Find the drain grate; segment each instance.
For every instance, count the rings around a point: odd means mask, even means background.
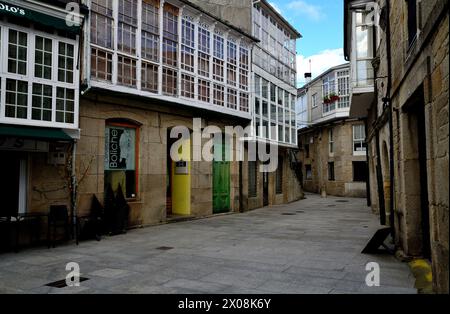
[[[341,203],[347,203],[350,201],[346,200],[336,200],[336,202]]]
[[[305,213],[305,211],[299,210],[300,211],[296,211],[296,213]]]
[[[282,213],[282,215],[289,216],[297,215],[294,213]]]
[[[328,207],[336,207],[336,205],[328,205]]]
[[[62,288],[67,287],[66,279],[62,279],[64,280],[60,280],[43,285],[45,286],[58,288]],[[89,280],[89,278],[81,277],[80,276],[79,282],[81,282]]]
[[[165,251],[174,249],[174,247],[162,246],[160,247],[158,247],[155,249]]]

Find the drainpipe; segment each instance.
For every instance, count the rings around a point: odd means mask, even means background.
[[[77,141],[75,140],[73,144],[72,153],[71,172],[72,190],[71,201],[72,211],[73,233],[76,241],[78,241],[77,236],[77,216],[77,191],[78,185],[77,187],[76,170],[76,159],[77,145]]]
[[[390,0],[386,0],[386,39],[387,61],[388,61],[387,68],[388,72],[387,79],[387,86],[386,95],[383,101],[384,105],[389,105],[389,122],[390,144],[390,161],[389,159],[390,167],[390,224],[392,236],[395,240],[394,212],[395,200],[394,202],[395,194],[395,182],[394,169],[395,165],[394,160],[394,151],[393,118],[393,109],[391,97],[392,79],[392,70],[391,47],[391,41],[390,18]]]
[[[371,192],[370,177],[371,176],[367,175],[366,186],[366,195],[367,205],[369,208],[372,204],[371,195],[370,190]],[[369,167],[369,145],[367,145],[366,152],[367,174],[368,173],[370,172]],[[366,118],[364,121],[365,128],[365,132],[366,136],[369,134],[368,131],[368,121]]]

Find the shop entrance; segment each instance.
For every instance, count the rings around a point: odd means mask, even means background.
[[[25,212],[26,202],[26,159],[21,154],[14,152],[10,152],[0,151],[0,172],[2,175],[2,180],[0,180],[0,198],[2,202],[0,206],[0,216],[7,216]]]
[[[222,158],[221,162],[217,157],[213,163],[213,214],[229,212],[231,210],[230,201],[230,163],[231,162],[227,161],[226,154],[227,147],[221,143],[215,143],[214,146],[215,157],[221,154]]]
[[[168,129],[167,134],[167,146],[166,150],[167,158],[166,199],[166,213],[168,217],[172,216],[187,216],[191,214],[191,157],[190,146],[191,144],[189,140],[178,151],[178,155],[181,160],[176,162],[172,160],[170,152],[171,152],[171,148],[178,139],[170,138],[171,129]]]

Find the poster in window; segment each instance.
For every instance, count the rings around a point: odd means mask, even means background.
[[[105,133],[105,170],[135,170],[135,153],[136,152],[135,141],[136,129],[112,126],[107,126]]]

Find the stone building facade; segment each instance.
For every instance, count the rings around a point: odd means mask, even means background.
[[[71,158],[75,141],[79,138],[79,69],[76,65],[80,62],[79,54],[83,21],[86,11],[82,9],[82,14],[74,14],[74,23],[70,26],[65,22],[66,14],[64,9],[69,1],[59,0],[45,3],[24,1],[2,1],[0,8],[0,37],[1,41],[0,62],[0,156],[2,177],[8,178],[1,183],[0,192],[2,203],[0,210],[0,217],[24,217],[33,213],[48,213],[49,205],[60,204],[70,208],[72,195],[71,182],[72,175]]]
[[[252,52],[252,89],[254,98],[252,104],[252,126],[255,131],[247,142],[269,143],[278,146],[279,156],[282,166],[280,171],[268,173],[255,173],[254,169],[259,167],[260,163],[253,164],[246,162],[242,165],[244,182],[248,182],[244,189],[243,210],[255,209],[263,206],[280,204],[297,200],[303,197],[300,185],[299,172],[295,170],[298,165],[294,155],[298,149],[297,136],[296,109],[295,105],[297,92],[296,83],[296,44],[301,35],[290,23],[265,0],[256,2],[251,0],[235,1],[213,0],[191,0],[189,1],[250,33],[259,40]],[[246,181],[247,177],[251,179]]]
[[[448,60],[449,20],[448,1],[393,1],[381,0],[377,3],[380,15],[375,15],[375,24],[371,23],[369,34],[375,44],[370,47],[371,52],[366,58],[372,62],[368,72],[374,88],[365,92],[357,91],[354,96],[360,100],[353,102],[351,113],[356,117],[366,117],[369,129],[368,136],[370,159],[371,195],[372,205],[393,228],[396,246],[405,256],[422,257],[431,260],[434,290],[439,293],[449,293],[448,236],[449,223],[448,180],[448,129],[449,71]],[[350,0],[346,4],[346,54],[352,62],[356,62],[350,34],[358,29],[358,14],[371,15],[369,7],[357,5]]]
[[[327,70],[299,89],[297,105],[299,132],[298,130],[299,144],[298,160],[301,164],[303,187],[305,191],[327,195],[351,197],[366,197],[367,165],[365,139],[365,122],[349,118],[350,99],[349,64],[344,64]],[[331,96],[337,96],[334,101],[330,101]]]
[[[86,44],[84,51],[88,61],[84,69],[85,87],[80,105],[80,122],[81,136],[77,148],[77,164],[79,169],[87,168],[87,174],[79,186],[78,212],[88,212],[93,194],[102,200],[109,185],[116,192],[120,183],[131,208],[129,226],[143,226],[192,217],[203,217],[218,213],[249,210],[266,205],[279,204],[299,199],[301,192],[299,184],[291,186],[290,159],[286,148],[279,148],[279,167],[275,172],[261,173],[259,167],[262,163],[256,161],[249,164],[247,148],[244,161],[216,161],[196,160],[194,155],[211,142],[208,136],[195,140],[196,131],[207,131],[212,134],[225,131],[225,127],[246,127],[251,125],[254,109],[254,70],[251,56],[256,38],[221,15],[214,11],[185,0],[163,1],[130,1],[137,10],[114,5],[114,1],[92,1],[90,27],[86,29]],[[113,24],[125,24],[135,29],[136,47],[122,40],[113,29],[105,29],[112,37],[105,36],[102,21],[106,19]],[[172,160],[170,150],[176,140],[169,133],[181,125],[189,131],[191,137],[178,153],[181,161]],[[209,148],[225,153],[230,147],[223,142]],[[294,98],[286,92],[286,112],[290,112]],[[122,134],[119,145],[127,149],[115,150],[114,134]],[[121,169],[112,169],[117,158],[128,161]],[[235,137],[231,152],[235,157],[238,144],[243,140]],[[255,133],[249,132],[245,148],[256,142],[252,137]],[[137,11],[137,21],[123,19]],[[194,119],[200,121],[200,125],[195,124]],[[285,123],[290,127],[291,121]]]

